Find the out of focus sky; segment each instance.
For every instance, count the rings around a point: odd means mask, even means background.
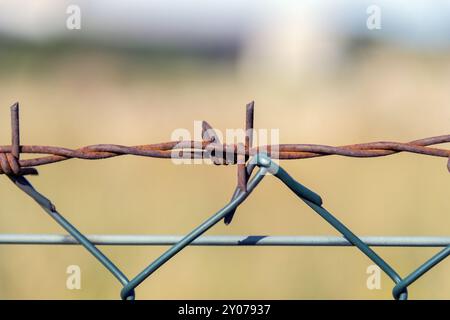
[[[33,3],[24,0],[0,2],[0,36],[7,39],[14,39],[36,46],[63,41],[73,44],[85,43],[124,49],[146,49],[188,52],[205,57],[237,61],[243,72],[264,72],[291,77],[307,72],[314,73],[327,71],[343,61],[348,50],[362,41],[393,44],[400,47],[424,52],[448,51],[450,46],[448,34],[450,30],[450,5],[448,1],[437,1],[431,4],[427,1],[380,1],[376,2],[347,0],[335,1],[289,1],[281,3],[270,1],[144,1],[140,0],[122,1],[63,1],[45,0]],[[70,4],[80,6],[82,21],[81,30],[67,30],[65,22],[68,16],[66,10]],[[367,11],[372,4],[380,8],[382,27],[378,30],[369,30],[366,26],[368,15]]]
[[[18,100],[21,105],[22,143],[74,147],[100,143],[134,145],[168,141],[176,128],[192,129],[194,120],[206,120],[220,130],[243,127],[246,102],[256,101],[255,122],[256,129],[279,129],[281,143],[315,143],[337,145],[384,140],[405,141],[449,133],[450,113],[450,1],[193,1],[58,1],[54,0],[24,1],[0,0],[0,145],[10,144],[9,106]],[[166,160],[129,157],[120,157],[99,161],[72,160],[38,168],[41,176],[29,179],[56,204],[58,209],[83,232],[95,234],[185,234],[228,202],[236,182],[235,166],[177,166]],[[368,290],[366,268],[372,263],[354,248],[187,248],[136,290],[138,299],[168,298],[319,299],[391,298],[392,282],[383,275],[381,290]],[[365,159],[334,157],[280,162],[293,176],[322,195],[326,207],[359,235],[449,235],[449,177],[444,159],[408,154],[399,154],[383,158]],[[0,246],[0,299],[70,299],[119,298],[120,285],[79,246]],[[269,176],[239,210],[231,226],[218,225],[207,233],[211,235],[336,235],[335,231]],[[0,176],[0,233],[65,233],[39,207]],[[445,261],[409,288],[411,299],[450,299],[448,275],[449,261]],[[131,278],[166,248],[107,247],[103,248]],[[404,276],[436,253],[438,248],[379,248],[375,249]],[[82,290],[66,289],[67,266],[76,264],[82,269]],[[77,5],[81,11],[81,30],[71,30],[66,27],[68,5]],[[381,11],[380,30],[367,28],[368,8],[374,4]]]
[[[35,41],[68,36],[64,25],[59,20],[64,17],[65,9],[71,4],[79,5],[83,12],[83,17],[88,33],[83,33],[80,37],[102,39],[108,41],[122,43],[136,43],[140,45],[150,45],[160,43],[173,43],[179,45],[194,46],[198,43],[244,42],[246,37],[259,32],[264,32],[268,28],[273,30],[287,23],[292,23],[292,32],[317,26],[328,32],[343,36],[362,34],[370,39],[374,37],[395,40],[399,43],[415,43],[419,46],[425,47],[431,44],[441,47],[448,47],[450,41],[444,33],[450,29],[450,3],[446,1],[436,1],[432,4],[425,0],[413,1],[402,0],[392,1],[367,1],[341,0],[332,2],[324,1],[287,1],[282,3],[270,1],[204,1],[192,0],[154,1],[133,0],[125,2],[117,0],[79,1],[59,1],[45,0],[30,4],[25,0],[17,1],[1,1],[0,30],[7,34]],[[382,32],[372,33],[361,27],[365,24],[366,16],[359,14],[371,5],[378,5],[384,12],[385,24]]]

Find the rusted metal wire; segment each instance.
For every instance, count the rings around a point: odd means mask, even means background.
[[[198,141],[174,141],[152,144],[132,146],[127,146],[111,144],[101,144],[91,145],[75,149],[53,146],[27,145],[19,145],[19,130],[18,103],[11,108],[13,129],[13,138],[11,146],[0,146],[0,174],[11,173],[18,175],[37,174],[35,167],[76,158],[78,159],[93,160],[103,159],[125,155],[131,155],[167,159],[173,158],[175,150],[180,158],[211,158],[215,164],[238,164],[239,188],[245,190],[244,184],[248,179],[243,168],[248,157],[264,151],[270,157],[274,156],[272,150],[276,150],[276,158],[283,160],[303,159],[333,155],[364,158],[388,156],[400,152],[406,152],[438,157],[450,158],[450,150],[430,146],[450,142],[450,134],[416,140],[405,143],[400,142],[384,141],[338,146],[332,146],[316,144],[283,144],[252,147],[253,112],[254,106],[251,102],[247,107],[246,136],[244,148],[239,148],[239,144],[222,144],[217,141],[208,140]],[[41,155],[45,156],[28,159],[20,159],[20,153]],[[212,127],[204,121],[204,130],[213,131]],[[217,155],[223,155],[223,158],[227,157],[227,161],[219,161]],[[212,153],[209,149],[212,145],[214,149]],[[450,160],[447,165],[450,171]]]
[[[246,188],[249,176],[248,177],[247,171],[245,167],[245,162],[247,162],[249,157],[248,156],[253,143],[253,138],[254,116],[254,101],[253,101],[246,105],[246,113],[245,136],[245,143],[244,147],[245,153],[244,159],[240,158],[238,162],[238,187],[242,192],[246,192],[247,190]]]

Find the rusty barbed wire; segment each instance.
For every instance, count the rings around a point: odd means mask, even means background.
[[[364,158],[388,156],[401,152],[406,152],[438,157],[449,158],[448,167],[450,172],[450,150],[430,146],[445,143],[450,143],[450,134],[420,139],[404,143],[389,141],[383,141],[337,146],[314,144],[289,144],[267,145],[252,147],[254,102],[247,105],[246,134],[245,144],[243,148],[238,144],[221,144],[216,137],[205,134],[214,130],[205,120],[203,124],[203,131],[205,139],[201,141],[173,141],[151,144],[132,146],[127,146],[112,144],[99,144],[86,146],[76,149],[54,146],[28,145],[20,145],[19,132],[18,102],[11,107],[12,123],[12,145],[0,146],[0,174],[18,174],[22,175],[37,174],[35,167],[72,159],[97,160],[126,155],[130,155],[166,159],[170,159],[174,157],[174,151],[180,151],[175,154],[178,158],[202,159],[209,158],[216,164],[238,164],[239,187],[245,191],[245,182],[249,179],[243,169],[248,158],[262,152],[272,157],[282,160],[294,160],[335,155],[349,157],[359,157]],[[47,155],[30,159],[20,159],[20,153],[28,154]]]

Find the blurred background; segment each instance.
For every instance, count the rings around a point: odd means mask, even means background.
[[[74,147],[100,143],[131,145],[168,141],[173,130],[181,128],[193,129],[193,120],[206,120],[219,130],[244,127],[245,103],[256,100],[255,127],[280,130],[280,143],[315,143],[337,145],[383,140],[406,141],[449,133],[450,109],[450,1],[284,1],[143,1],[112,1],[0,0],[0,144],[10,144],[9,107],[18,100],[21,105],[22,143]],[[236,168],[201,165],[175,166],[172,161],[124,156],[100,161],[71,160],[38,168],[41,176],[30,178],[32,183],[55,203],[58,209],[85,234],[186,234],[229,201],[236,182]],[[192,247],[184,250],[136,290],[139,299],[390,299],[393,285],[389,277],[382,276],[381,290],[368,290],[366,268],[373,263],[354,248],[274,247]],[[402,153],[389,157],[369,159],[330,157],[281,163],[294,177],[322,195],[326,207],[359,235],[422,235],[449,236],[450,180],[445,159]],[[114,278],[80,246],[8,246],[0,245],[0,299],[118,299],[121,287]],[[269,177],[239,209],[231,226],[221,224],[208,231],[208,235],[334,235],[338,234],[275,179]],[[3,177],[0,181],[0,233],[64,233],[35,203]],[[448,258],[409,288],[411,299],[450,299]],[[101,247],[132,278],[167,248],[163,247]],[[437,252],[437,248],[375,248],[403,277]],[[66,290],[66,267],[79,264],[82,272],[82,290]],[[68,5],[77,5],[81,11],[81,29],[67,29]],[[376,4],[381,11],[380,29],[367,28],[368,6]]]

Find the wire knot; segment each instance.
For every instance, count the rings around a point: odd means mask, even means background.
[[[0,153],[0,174],[15,175],[17,176],[22,175],[37,175],[38,173],[36,169],[32,168],[21,168],[20,161],[20,141],[19,118],[19,104],[15,103],[11,108],[11,117],[12,139],[12,143],[9,152],[4,152]]]
[[[17,158],[15,157],[10,153],[0,153],[0,174],[15,175],[20,175],[22,170],[21,169],[20,164]]]

